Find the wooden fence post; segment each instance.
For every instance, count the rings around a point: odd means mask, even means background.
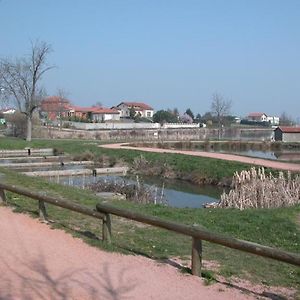
[[[45,205],[44,201],[39,200],[39,216],[40,220],[45,221],[43,222],[47,222],[48,220],[48,218]]]
[[[7,201],[4,189],[0,189],[0,205],[6,205],[7,203]]]
[[[110,214],[106,213],[105,212],[105,217],[103,218],[102,233],[102,237],[103,241],[108,242],[106,243],[111,243],[111,219]]]
[[[192,240],[192,255],[191,264],[192,274],[197,276],[201,276],[202,255],[202,240],[200,240],[196,238],[193,237]]]

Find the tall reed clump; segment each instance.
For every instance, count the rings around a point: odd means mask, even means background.
[[[224,192],[221,196],[219,207],[228,207],[237,208],[241,210],[248,208],[268,208],[292,206],[296,204],[300,204],[300,177],[297,176],[293,179],[289,171],[286,176],[280,171],[278,177],[274,177],[272,173],[266,174],[264,168],[254,169],[256,168],[251,168],[251,170],[238,173],[236,172],[233,177],[232,188],[228,194]]]

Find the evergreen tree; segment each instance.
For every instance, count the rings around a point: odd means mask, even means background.
[[[193,121],[194,119],[194,115],[190,108],[188,108],[185,113],[191,117],[192,119]]]

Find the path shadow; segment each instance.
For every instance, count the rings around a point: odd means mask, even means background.
[[[263,299],[280,300],[287,300],[288,298],[280,294],[267,291],[260,292],[256,292],[254,289],[248,288],[243,287],[237,284],[230,283],[224,280],[220,280],[213,278],[212,282],[219,283],[226,288],[230,288],[235,289],[243,293],[255,296],[256,297],[262,297]],[[160,264],[167,264],[177,269],[182,273],[192,275],[192,272],[190,267],[185,266],[170,258],[159,258],[154,256],[150,256],[150,255],[144,252],[134,249],[118,244],[116,244],[118,248],[122,249],[130,253],[143,256],[152,260]],[[204,271],[201,278],[206,279]]]
[[[78,230],[71,227],[65,224],[57,223],[55,224],[59,224],[59,229],[63,228],[68,232],[72,234],[78,235],[80,237],[86,237],[93,240],[102,240],[97,235],[92,232],[88,230]]]
[[[14,266],[8,265],[2,257],[0,257],[0,265],[4,266],[5,271],[0,273],[0,300],[13,300],[17,299],[30,300],[38,299],[42,300],[55,299],[60,300],[77,299],[81,298],[95,300],[102,299],[117,300],[130,299],[130,294],[136,287],[139,281],[127,278],[127,270],[122,267],[119,271],[111,270],[110,265],[106,263],[99,265],[99,271],[93,272],[86,268],[78,268],[70,267],[59,274],[55,275],[52,269],[48,267],[44,256],[41,252],[36,259],[26,261],[22,261],[14,256],[16,263]]]
[[[114,262],[110,263],[104,263],[99,258],[99,265],[88,268],[84,262],[85,257],[81,258],[82,262],[78,264],[66,264],[65,268],[52,266],[53,260],[57,263],[63,262],[64,257],[57,259],[57,256],[64,255],[58,252],[48,254],[48,251],[43,251],[39,245],[32,244],[32,248],[26,248],[24,241],[24,236],[19,233],[17,229],[12,228],[12,233],[14,236],[14,241],[22,251],[22,253],[14,254],[9,251],[9,247],[2,247],[0,254],[0,300],[13,300],[17,299],[28,300],[40,299],[41,300],[56,299],[60,300],[79,299],[89,299],[94,300],[103,299],[116,300],[131,299],[130,295],[136,288],[139,283],[139,279],[131,275],[128,269],[116,266]],[[37,253],[34,257],[32,253]],[[12,222],[11,227],[14,227]]]

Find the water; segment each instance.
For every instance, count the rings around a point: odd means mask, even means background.
[[[236,151],[232,150],[230,151],[225,151],[224,152],[225,153],[235,154],[244,156],[248,156],[258,158],[269,159],[273,160],[277,160],[278,158],[273,151],[269,151],[251,150],[247,150],[243,151],[239,150]],[[221,152],[222,152],[224,151],[222,151],[218,151]]]
[[[153,190],[157,190],[157,197],[159,202],[162,190],[163,192],[163,203],[171,207],[184,208],[202,208],[204,204],[218,201],[222,192],[220,188],[213,186],[198,186],[178,180],[162,180],[158,178],[147,177],[142,179],[143,182]],[[131,177],[115,176],[99,176],[95,177],[91,176],[67,176],[58,177],[56,176],[48,179],[53,182],[83,188],[92,183],[96,183],[99,179],[112,180],[125,180],[129,183],[136,183],[135,178]]]
[[[168,205],[172,207],[183,208],[199,208],[203,207],[204,204],[209,203],[216,202],[219,200],[218,199],[211,196],[204,194],[207,193],[206,188],[207,187],[203,187],[203,190],[199,193],[194,193],[178,191],[173,189],[166,188],[164,191],[165,198]]]
[[[296,161],[300,161],[300,152],[294,151],[272,151],[268,150],[264,151],[260,150],[226,150],[228,151],[222,150],[212,150],[209,152],[214,152],[232,154],[247,156],[258,158],[274,160],[289,161],[291,162]]]
[[[98,177],[88,175],[74,176],[61,176],[55,175],[55,176],[48,177],[50,181],[55,183],[69,186],[73,186],[81,188],[86,188],[86,186],[91,184],[96,183],[99,178],[104,178],[107,176],[96,176]]]

